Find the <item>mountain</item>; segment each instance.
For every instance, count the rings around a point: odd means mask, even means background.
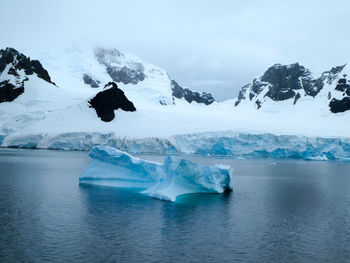
[[[100,48],[84,50],[57,50],[47,53],[36,54],[41,60],[34,60],[12,48],[8,48],[0,51],[0,102],[9,102],[19,100],[15,102],[24,104],[28,107],[24,114],[28,114],[31,110],[31,105],[35,105],[41,102],[51,103],[50,107],[42,106],[36,108],[44,111],[49,110],[53,107],[65,107],[69,105],[73,106],[78,101],[85,103],[87,107],[91,106],[96,109],[97,115],[104,121],[110,121],[114,119],[114,110],[126,108],[115,105],[116,100],[125,101],[119,105],[135,102],[137,106],[153,105],[170,106],[177,104],[179,99],[190,103],[194,101],[208,105],[215,101],[210,94],[194,92],[188,89],[184,89],[177,84],[178,89],[184,92],[181,97],[174,89],[175,80],[171,80],[166,71],[156,66],[149,64],[130,54],[124,54],[115,49]],[[94,96],[102,92],[106,94],[113,91],[114,103],[109,103],[109,97],[98,95],[98,102]],[[98,104],[113,104],[109,110],[94,107]],[[104,85],[112,82],[118,86],[105,91]],[[95,102],[94,106],[85,102],[89,100]],[[51,81],[51,77],[56,81],[57,85]],[[136,107],[125,106],[130,110]],[[48,86],[52,86],[51,89],[43,89]]]
[[[346,65],[333,68],[317,78],[313,77],[311,71],[298,64],[273,66],[250,84],[242,88],[238,98],[217,103],[210,94],[195,92],[183,87],[170,77],[164,69],[143,61],[133,55],[106,48],[55,50],[35,52],[28,51],[24,54],[9,48],[1,51],[0,64],[0,116],[0,146],[6,147],[41,148],[73,150],[88,150],[97,144],[113,146],[131,153],[166,154],[180,154],[184,153],[224,155],[248,157],[255,156],[293,157],[324,160],[325,159],[350,158],[350,142],[347,138],[350,133],[349,82],[346,75],[347,69]]]
[[[126,96],[136,103],[140,102],[150,104],[172,105],[176,104],[176,98],[173,93],[171,79],[166,71],[159,67],[141,60],[133,54],[123,53],[113,48],[96,48],[92,49],[79,49],[57,50],[44,53],[39,52],[36,55],[55,80],[60,88],[70,91],[74,90],[85,93],[88,87],[95,89],[102,88],[109,82],[113,81],[125,92]],[[179,98],[185,100],[187,98]],[[198,103],[202,103],[199,99]]]
[[[209,105],[213,103],[215,100],[210,93],[202,92],[201,94],[197,92],[194,92],[186,88],[181,87],[175,80],[171,80],[172,92],[173,97],[180,99],[184,98],[187,102],[192,103],[190,102],[194,101],[198,103],[204,103],[205,105]]]
[[[25,91],[25,83],[34,75],[39,78],[45,81],[54,85],[47,71],[42,67],[41,63],[37,60],[32,60],[24,55],[20,53],[16,50],[12,48],[7,48],[4,50],[0,49],[0,102],[10,102],[14,100],[19,96]]]
[[[41,138],[47,134],[67,132],[114,132],[122,130],[124,134],[142,133],[146,129],[153,130],[144,133],[153,134],[156,129],[162,133],[171,114],[176,115],[173,122],[184,120],[188,116],[197,115],[197,110],[214,104],[214,99],[210,94],[194,92],[177,84],[175,89],[176,80],[172,80],[164,69],[145,62],[131,54],[124,54],[115,49],[100,48],[90,49],[70,49],[52,50],[44,52],[24,54],[12,48],[7,48],[0,51],[0,113],[2,117],[0,121],[0,143],[5,136],[18,134],[35,134],[34,138]],[[31,148],[32,141],[24,144]],[[148,124],[140,124],[141,120]],[[102,122],[110,122],[109,126]],[[181,130],[181,125],[176,126]],[[31,57],[37,58],[32,61]]]
[[[168,74],[161,69],[152,65],[145,65],[145,63],[137,59],[127,57],[116,49],[105,49],[99,48],[95,50],[95,55],[99,63],[105,67],[107,73],[115,83],[123,83],[124,85],[131,84],[135,85],[148,79],[155,79],[160,78],[169,85],[169,80],[172,93],[173,103],[175,103],[173,98],[184,99],[190,103],[194,101],[198,103],[202,103],[209,105],[215,101],[211,94],[203,92],[203,93],[194,92],[186,88],[182,88],[175,80],[170,80]],[[161,105],[170,105],[168,94],[158,100]],[[89,79],[89,83],[96,86],[97,81],[92,80],[92,83]]]
[[[323,72],[321,76],[317,78],[313,77],[310,70],[296,63],[295,64],[287,65],[276,64],[268,69],[265,73],[248,84],[241,88],[235,106],[245,103],[254,103],[257,109],[259,109],[267,104],[274,104],[274,102],[285,102],[289,104],[294,104],[301,103],[304,99],[315,98],[315,104],[318,98],[327,96],[328,100],[324,106],[329,108],[330,111],[334,113],[344,112],[350,109],[350,80],[347,79],[347,75],[345,71],[346,65],[333,67],[331,70]]]

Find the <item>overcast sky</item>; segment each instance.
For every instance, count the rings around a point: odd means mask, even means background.
[[[251,0],[239,1],[193,1],[149,0],[145,1],[79,0],[73,1],[57,0],[1,0],[0,47],[12,46],[21,50],[46,50],[52,48],[85,45],[115,47],[121,51],[131,52],[148,62],[161,66],[169,72],[170,76],[183,85],[195,90],[212,92],[219,100],[235,97],[238,89],[275,63],[290,63],[299,62],[318,74],[332,66],[350,62],[350,1],[346,0],[319,1],[314,0],[294,1]]]

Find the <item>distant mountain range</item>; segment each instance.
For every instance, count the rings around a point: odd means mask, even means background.
[[[23,54],[13,48],[0,49],[0,146],[11,147],[65,149],[87,149],[96,144],[116,145],[131,152],[141,153],[168,152],[179,153],[197,147],[184,138],[189,138],[193,141],[205,141],[212,145],[209,150],[203,145],[195,152],[228,154],[241,152],[249,144],[250,150],[259,147],[259,154],[270,154],[270,149],[265,149],[258,138],[269,138],[269,142],[277,140],[278,146],[273,152],[286,156],[294,156],[294,149],[301,148],[292,141],[303,143],[306,150],[309,139],[294,140],[292,136],[347,137],[350,132],[350,84],[346,65],[337,66],[315,78],[310,70],[296,63],[289,65],[276,64],[240,90],[238,97],[222,102],[216,101],[210,93],[196,92],[182,86],[163,69],[143,61],[137,57],[111,48],[53,50],[46,52]],[[323,148],[316,155],[332,157],[334,148],[328,151],[327,140],[323,139]],[[275,137],[275,135],[289,135],[288,149],[283,149],[285,137]],[[313,140],[313,146],[317,147],[317,140]],[[230,151],[222,150],[229,145]],[[266,135],[252,136],[257,133]]]
[[[343,112],[350,109],[350,82],[347,78],[346,65],[337,66],[328,71],[323,72],[319,77],[315,78],[307,68],[296,63],[289,65],[276,64],[268,69],[265,73],[255,79],[249,84],[242,87],[235,102],[235,107],[244,102],[254,103],[258,110],[267,103],[286,101],[294,104],[302,102],[304,98],[314,97],[327,95],[329,110],[334,113]],[[155,91],[150,97],[158,93],[158,102],[162,105],[175,104],[174,98],[183,99],[188,102],[195,102],[209,105],[215,101],[212,95],[204,92],[200,93],[182,87],[163,70],[155,66],[147,64],[132,56],[127,56],[115,49],[96,48],[94,51],[95,67],[96,63],[105,70],[103,80],[87,65],[86,71],[81,74],[80,81],[92,88],[99,88],[111,81],[125,85],[136,85],[148,80],[153,80],[151,89]],[[25,81],[29,81],[29,76],[34,75],[54,85],[48,72],[38,60],[33,60],[13,48],[0,49],[0,102],[12,101],[25,91]],[[155,87],[160,82],[167,82],[167,87]],[[80,73],[73,72],[72,76]],[[81,64],[78,71],[82,71]],[[53,66],[55,61],[50,61]]]

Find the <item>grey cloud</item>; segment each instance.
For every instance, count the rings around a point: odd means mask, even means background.
[[[152,1],[122,1],[102,0],[98,1],[36,0],[31,1],[21,0],[3,0],[1,4],[2,14],[0,47],[13,46],[23,50],[43,50],[63,46],[92,46],[101,45],[113,46],[123,51],[128,51],[137,55],[147,61],[165,68],[179,83],[194,89],[212,92],[221,99],[230,98],[236,95],[239,88],[263,72],[274,63],[291,63],[298,62],[312,69],[317,74],[333,66],[350,62],[348,48],[350,37],[348,27],[350,20],[350,2],[345,0],[321,1],[310,0],[306,1],[297,0],[275,1],[270,0],[224,1]]]

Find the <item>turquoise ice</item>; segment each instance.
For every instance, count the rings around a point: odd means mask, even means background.
[[[168,156],[162,164],[137,158],[127,153],[111,147],[105,146],[96,146],[91,149],[89,154],[92,160],[88,167],[82,173],[79,180],[81,184],[93,184],[109,186],[140,189],[141,193],[145,194],[152,197],[164,200],[175,201],[177,196],[185,194],[196,193],[222,193],[227,190],[232,190],[232,178],[233,170],[228,166],[220,164],[212,166],[208,166],[200,165],[179,157]]]

